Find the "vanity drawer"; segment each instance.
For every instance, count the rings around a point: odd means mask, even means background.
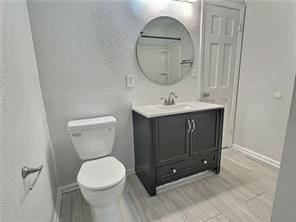
[[[214,163],[215,165],[217,161],[217,151],[214,151],[210,152],[202,152],[198,154],[193,158],[189,160],[183,161],[157,168],[157,175],[158,181],[162,181],[164,179],[174,177],[179,177],[178,175],[186,174],[186,173],[198,168],[202,168],[203,169],[208,167],[208,165],[211,169]]]
[[[215,150],[216,151],[206,152],[201,152],[196,154],[196,158],[199,163],[199,164],[204,165],[212,164],[213,163],[217,161],[217,151]]]
[[[186,171],[187,171],[193,167],[197,167],[198,166],[197,163],[192,160],[186,160],[188,161],[183,161],[175,163],[157,168],[157,175],[158,179],[162,179],[167,177],[171,177],[182,173]]]

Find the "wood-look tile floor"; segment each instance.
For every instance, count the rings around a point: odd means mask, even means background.
[[[224,149],[222,156],[222,168],[220,174],[207,177],[190,183],[169,191],[159,194],[154,197],[150,197],[146,192],[136,175],[128,176],[126,187],[119,202],[122,215],[125,222],[151,221],[164,222],[259,222],[270,221],[274,194],[278,173],[278,169],[275,168],[233,149]],[[63,195],[60,213],[60,222],[91,222],[91,211],[89,205],[83,198],[78,190]]]

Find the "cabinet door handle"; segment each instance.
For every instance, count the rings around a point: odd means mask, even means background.
[[[192,128],[191,133],[193,133],[194,132],[196,128],[195,122],[196,121],[192,120]]]
[[[188,129],[187,130],[187,134],[190,133],[191,129],[192,129],[191,122],[190,120],[187,120]]]
[[[174,175],[177,171],[175,168],[172,168],[171,170]]]

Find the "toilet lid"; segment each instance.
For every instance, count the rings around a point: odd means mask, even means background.
[[[102,190],[110,188],[118,184],[125,176],[126,171],[124,165],[114,157],[108,156],[110,157],[105,157],[100,159],[88,161],[83,163],[78,174],[77,179],[78,184],[90,190]]]

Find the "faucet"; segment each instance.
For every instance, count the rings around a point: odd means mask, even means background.
[[[167,105],[175,105],[175,101],[174,98],[178,98],[177,94],[173,93],[175,92],[170,92],[168,98],[161,97],[163,98],[160,99],[164,100],[164,103],[162,104]]]

